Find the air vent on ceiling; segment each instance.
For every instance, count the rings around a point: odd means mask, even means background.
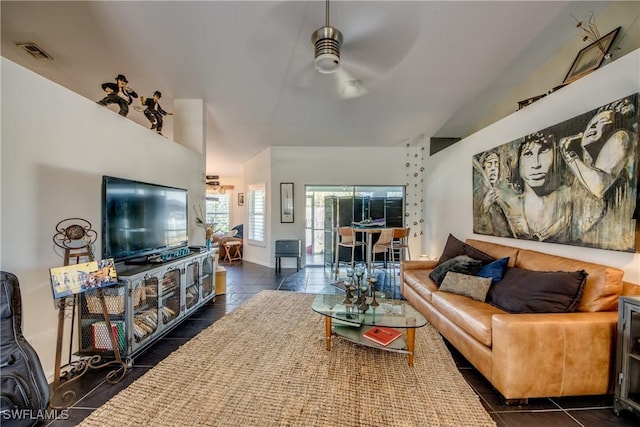
[[[20,47],[32,56],[37,59],[44,59],[53,60],[53,57],[47,53],[34,43],[30,42],[23,43],[16,43],[16,45]]]

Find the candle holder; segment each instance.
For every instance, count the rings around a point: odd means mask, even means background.
[[[372,276],[368,278],[368,279],[370,283],[371,295],[372,297],[375,296],[375,293],[377,289],[377,277],[373,276]]]
[[[377,278],[376,276],[372,276],[368,278],[368,280],[370,284],[369,288],[370,288],[372,300],[369,304],[371,307],[375,307],[379,306],[379,304],[376,298],[377,286]]]
[[[350,277],[346,277],[344,281],[345,292],[345,296],[342,302],[346,307],[348,303],[350,305],[353,301],[352,286],[352,280],[354,280]]]
[[[365,266],[362,264],[357,264],[354,270],[355,274],[358,279],[358,283],[359,282],[361,281],[365,271]]]
[[[368,288],[368,283],[365,279],[359,283],[359,287],[360,285],[359,291],[359,295],[360,301],[358,307],[358,308],[362,313],[366,312],[369,307],[368,303],[367,305],[366,295]]]

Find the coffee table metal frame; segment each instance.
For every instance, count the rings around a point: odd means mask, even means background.
[[[376,307],[370,307],[366,312],[362,313],[355,308],[350,312],[342,302],[346,293],[341,289],[334,286],[327,286],[321,290],[312,303],[312,309],[316,312],[325,316],[325,334],[326,350],[330,352],[332,335],[340,336],[347,340],[357,344],[389,351],[408,354],[408,366],[414,366],[415,334],[416,329],[427,324],[427,319],[407,302],[402,300],[384,298],[382,293],[377,293],[377,299],[380,305]],[[392,327],[405,330],[406,338],[401,336],[386,346],[380,345],[366,338],[362,334],[372,326]]]

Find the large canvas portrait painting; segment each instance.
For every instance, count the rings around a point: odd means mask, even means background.
[[[634,212],[638,198],[638,93],[605,104],[597,109],[473,156],[473,227],[475,233],[489,235],[633,252],[635,241],[635,227]]]

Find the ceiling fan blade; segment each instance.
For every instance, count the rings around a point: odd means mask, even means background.
[[[336,83],[336,87],[338,96],[343,99],[352,99],[365,95],[369,92],[362,83],[362,81],[353,77],[342,65],[334,74]]]
[[[357,65],[367,69],[377,75],[384,74],[399,64],[410,52],[419,36],[421,25],[416,8],[423,7],[419,2],[399,3],[387,5],[383,3],[374,2],[376,9],[362,11],[359,18],[368,17],[352,23],[346,22],[341,30],[344,35],[345,42],[342,47],[342,58],[350,64]],[[394,22],[403,24],[393,26]]]

